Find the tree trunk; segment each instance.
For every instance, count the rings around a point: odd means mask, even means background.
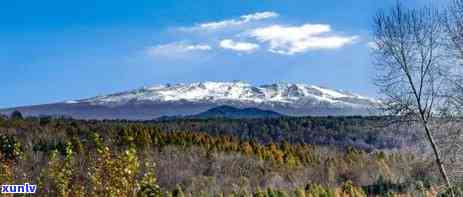
[[[440,172],[446,183],[446,184],[450,191],[452,197],[455,197],[453,190],[452,185],[449,179],[442,160],[441,157],[439,150],[430,131],[428,127],[428,124],[426,120],[422,120],[423,126],[425,130],[426,134],[427,137],[430,143],[434,153],[436,160],[436,162],[439,168]]]

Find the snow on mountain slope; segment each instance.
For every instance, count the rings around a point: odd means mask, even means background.
[[[116,119],[147,120],[167,116],[187,116],[197,114],[219,106],[229,106],[241,109],[250,108],[273,111],[283,115],[294,116],[338,116],[361,115],[377,115],[377,108],[380,103],[373,99],[342,91],[330,89],[312,85],[281,83],[257,86],[241,81],[231,82],[207,82],[187,84],[163,85],[152,86],[119,93],[78,100],[71,100],[63,102],[31,106],[26,106],[4,109],[0,109],[0,114],[11,114],[15,109],[27,116],[40,116],[44,115],[59,116],[68,116],[80,119]]]
[[[239,102],[260,104],[265,103],[281,103],[292,104],[309,101],[312,103],[316,102],[328,104],[355,106],[360,106],[378,103],[376,100],[346,92],[324,88],[312,85],[298,84],[280,83],[268,85],[254,86],[248,83],[240,81],[232,82],[207,82],[187,84],[163,85],[158,85],[110,95],[75,101],[79,103],[90,103],[94,105],[123,105],[127,103],[148,102],[174,102],[178,101],[201,102]]]

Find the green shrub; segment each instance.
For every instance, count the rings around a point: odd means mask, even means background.
[[[68,142],[66,146],[66,151],[64,161],[60,159],[60,155],[57,150],[51,151],[49,159],[47,168],[44,168],[41,172],[39,180],[39,188],[46,188],[43,191],[47,193],[62,197],[70,196],[71,186],[72,179],[74,174],[74,162],[75,162],[72,150],[72,145]],[[79,186],[75,186],[76,189]]]
[[[351,197],[365,197],[367,196],[361,188],[359,187],[354,186],[352,182],[351,181],[347,181],[342,185],[341,190],[342,196]]]
[[[162,193],[160,188],[157,184],[155,172],[155,165],[154,163],[150,163],[145,165],[147,169],[147,171],[141,181],[140,185],[140,189],[137,194],[138,197],[161,197]],[[183,197],[183,194],[181,188],[178,190],[174,190],[173,195],[171,196],[178,197]],[[178,195],[181,193],[181,196]]]
[[[15,137],[9,135],[3,134],[1,135],[0,136],[0,147],[1,159],[11,161],[15,161],[19,159],[20,159],[21,155],[22,155],[23,149],[19,141],[17,141]]]
[[[185,193],[184,195],[183,190],[179,185],[177,185],[175,190],[172,192],[172,196],[175,197],[185,197]]]
[[[92,137],[95,143],[97,149],[97,153],[95,161],[92,164],[89,171],[92,187],[92,194],[98,196],[102,195],[119,196],[132,196],[135,194],[137,182],[136,177],[138,175],[140,167],[135,148],[129,148],[121,154],[116,154],[110,151],[109,147],[104,144],[98,134],[94,133]]]
[[[326,188],[318,184],[310,184],[306,186],[306,191],[307,197],[334,197],[334,195],[333,191],[328,188]]]

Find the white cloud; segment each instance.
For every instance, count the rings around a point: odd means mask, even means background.
[[[247,23],[254,21],[257,21],[270,18],[274,18],[279,16],[279,14],[274,12],[259,12],[251,14],[247,15],[244,15],[237,19],[233,19],[214,22],[211,22],[199,24],[194,27],[190,28],[185,28],[188,29],[194,29],[211,30],[225,28],[232,26],[235,26]]]
[[[260,20],[270,18],[274,18],[279,16],[279,14],[274,12],[257,12],[257,13],[246,15],[244,15],[240,17],[243,22],[247,22]]]
[[[212,48],[208,45],[190,45],[188,46],[187,47],[186,45],[185,50],[189,51],[194,50],[211,50]]]
[[[205,51],[212,50],[212,47],[217,48],[222,48],[239,52],[251,52],[256,50],[262,48],[272,53],[287,55],[291,55],[303,53],[313,50],[330,49],[336,49],[353,43],[358,40],[358,36],[347,35],[338,33],[332,30],[330,24],[312,24],[308,23],[300,25],[274,24],[270,21],[255,23],[252,22],[278,17],[280,15],[275,12],[258,12],[253,14],[243,15],[237,18],[227,20],[197,24],[193,26],[174,29],[182,31],[178,36],[188,40],[203,43],[216,43],[217,40],[222,40],[215,46],[204,44],[192,44],[184,41],[155,46],[148,49],[148,53],[152,55],[161,55],[171,57],[186,57],[191,54],[197,54],[199,55],[206,54],[199,51]],[[237,41],[239,40],[245,40],[245,42]],[[206,35],[201,33],[206,31]],[[247,23],[251,25],[242,25]],[[215,30],[224,30],[222,31],[213,31]]]
[[[269,44],[269,50],[270,52],[288,55],[305,52],[309,50],[324,49],[333,49],[342,47],[353,42],[358,36],[349,36],[327,35],[332,31],[330,25],[322,24],[306,24],[301,26],[288,26],[274,25],[266,27],[254,29],[255,30],[250,31],[249,36],[256,39],[261,42]]]
[[[220,42],[219,46],[225,49],[228,49],[236,51],[245,52],[251,52],[258,49],[259,47],[259,45],[254,43],[242,42],[236,42],[232,40],[228,39],[225,39]]]
[[[147,48],[147,52],[149,55],[158,56],[176,56],[190,52],[197,51],[205,51],[212,50],[212,47],[206,44],[188,44],[184,42],[172,42],[174,43],[163,44]]]

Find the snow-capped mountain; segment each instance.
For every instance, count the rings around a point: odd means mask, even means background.
[[[124,92],[86,99],[66,101],[61,103],[17,108],[29,115],[37,115],[41,114],[50,115],[67,115],[79,118],[101,118],[150,119],[162,116],[192,115],[222,105],[227,105],[241,108],[252,107],[274,111],[282,114],[299,116],[308,115],[316,116],[327,115],[367,115],[371,113],[375,106],[380,103],[376,100],[348,92],[330,89],[312,85],[300,84],[279,83],[267,85],[256,86],[240,81],[231,82],[205,82],[188,84],[162,85],[151,86]]]
[[[97,105],[122,105],[131,102],[173,102],[180,101],[203,102],[225,102],[230,101],[261,104],[262,103],[286,103],[290,104],[308,100],[317,101],[321,103],[331,103],[341,105],[350,105],[352,106],[363,105],[367,103],[375,103],[375,100],[346,92],[324,88],[312,85],[298,84],[280,83],[255,87],[248,83],[239,81],[233,82],[208,82],[187,84],[163,85],[158,85],[149,87],[145,87],[136,90],[91,98],[77,101],[68,101],[68,103],[77,103],[82,102],[91,103]]]

